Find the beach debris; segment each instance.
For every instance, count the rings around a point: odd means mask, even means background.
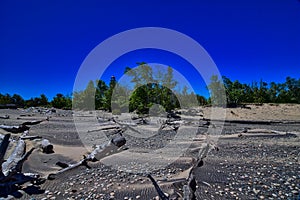
[[[50,142],[49,140],[45,139],[43,139],[41,143],[42,152],[48,154],[54,153],[53,146]]]
[[[13,133],[21,133],[30,129],[31,128],[25,125],[21,124],[21,125],[16,126],[0,125],[0,128],[8,132]]]
[[[21,124],[25,126],[32,125],[36,125],[41,123],[45,121],[49,121],[49,117],[47,117],[47,118],[43,120],[40,120],[28,121]]]
[[[119,126],[112,125],[108,125],[106,126],[102,126],[98,129],[90,130],[87,131],[88,133],[93,132],[103,131],[110,130],[119,130],[122,128]]]
[[[30,129],[29,125],[36,125],[44,121],[48,121],[50,119],[48,118],[44,120],[37,120],[25,122],[19,125],[15,126],[4,125],[0,125],[0,128],[8,132],[13,133],[23,133],[23,132],[28,130]]]
[[[87,163],[88,161],[87,157],[83,156],[85,157],[80,161],[74,164],[68,164],[64,163],[64,166],[68,166],[64,168],[55,173],[52,173],[48,175],[47,179],[50,180],[54,180],[56,177],[58,175],[73,169],[78,167],[81,166],[87,166],[85,167],[90,168]]]
[[[0,116],[0,119],[9,119],[11,117],[8,115],[3,115],[5,116]]]
[[[96,146],[96,147],[89,155],[85,156],[83,156],[83,159],[78,162],[74,164],[69,164],[61,162],[57,162],[56,164],[61,167],[64,168],[57,172],[48,175],[48,180],[53,180],[55,179],[57,175],[61,174],[78,167],[80,166],[84,166],[88,168],[89,168],[88,163],[89,161],[93,162],[98,161],[103,158],[118,152],[122,149],[119,148],[126,144],[126,140],[123,136],[119,135],[118,135],[111,140],[107,143],[100,145]]]
[[[58,166],[62,168],[66,168],[70,166],[66,163],[64,163],[59,161],[55,164]]]
[[[167,196],[166,195],[162,190],[156,181],[151,175],[152,174],[147,174],[147,176],[151,181],[155,188],[155,189],[159,196],[161,200],[169,200],[169,197]]]
[[[251,107],[246,105],[247,104],[242,104],[240,108],[243,109],[247,109],[251,110]]]
[[[163,121],[163,122],[160,127],[159,130],[160,131],[164,129],[169,128],[174,131],[177,131],[180,126],[180,122],[179,124],[178,120],[173,120],[175,119],[168,118],[167,120]]]
[[[197,159],[194,159],[193,165],[188,169],[188,176],[184,182],[183,186],[179,193],[176,193],[179,195],[183,197],[183,199],[188,200],[196,200],[197,198],[196,194],[197,184],[195,177],[195,173],[194,175],[196,169],[201,167],[205,164],[204,163],[203,159],[207,157],[207,155],[210,151],[210,150],[214,148],[210,143],[204,143],[200,149],[198,153]],[[154,186],[156,191],[160,198],[161,199],[165,200],[169,200],[169,197],[165,195],[165,194],[160,187],[153,177],[149,174],[147,174],[147,176],[151,181]],[[179,184],[175,182],[174,184]]]
[[[25,140],[31,140],[40,139],[43,137],[39,136],[35,136],[37,135],[33,136],[21,136],[20,139]]]
[[[3,138],[3,139],[0,145],[0,196],[5,198],[9,195],[15,195],[20,196],[20,192],[18,190],[27,188],[23,186],[26,182],[31,182],[32,186],[40,185],[44,182],[38,174],[30,173],[22,173],[22,168],[24,163],[28,158],[33,151],[35,149],[33,148],[26,152],[26,143],[21,139],[19,139],[13,151],[9,156],[7,160],[4,159],[4,157],[7,152],[10,141],[9,139],[11,135],[7,133]]]

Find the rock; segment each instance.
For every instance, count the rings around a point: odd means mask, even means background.
[[[290,191],[294,194],[292,195],[296,195],[299,194],[299,191],[295,190]]]

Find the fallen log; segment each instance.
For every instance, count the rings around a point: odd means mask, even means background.
[[[13,169],[21,159],[24,154],[26,146],[25,142],[23,140],[19,139],[17,144],[14,150],[10,156],[8,158],[2,165],[2,171],[5,176],[8,176],[9,172],[13,170]]]
[[[49,141],[50,140],[44,139],[43,139],[41,143],[41,148],[43,153],[49,154],[54,153],[53,146]]]
[[[21,136],[20,139],[25,140],[29,140],[40,139],[43,137],[39,136]]]
[[[32,148],[27,152],[26,152],[22,157],[17,163],[15,167],[15,171],[17,172],[21,172],[22,170],[22,168],[24,163],[28,158],[34,150],[36,148]]]
[[[34,114],[20,114],[20,117],[24,117],[28,116],[29,117],[34,116]]]
[[[87,163],[90,161],[94,162],[99,160],[105,157],[113,154],[117,152],[119,148],[123,146],[126,142],[125,138],[123,136],[119,136],[112,139],[112,140],[107,143],[102,145],[98,145],[89,155],[85,156],[82,160],[77,163],[73,164],[68,164],[60,162],[56,163],[58,165],[64,168],[55,173],[49,174],[47,178],[48,180],[52,180],[56,178],[57,175],[64,173],[80,166],[84,166],[88,168],[90,168]]]
[[[49,180],[53,180],[57,177],[56,176],[65,172],[71,170],[80,166],[87,166],[85,167],[90,168],[87,163],[88,160],[85,156],[84,159],[80,161],[77,163],[68,165],[68,167],[64,168],[61,170],[55,173],[52,173],[48,175],[47,179]]]
[[[159,129],[159,131],[164,129],[166,128],[170,128],[175,131],[177,131],[179,129],[180,125],[180,124],[175,122],[175,121],[169,119],[165,121],[161,124],[161,125]]]
[[[11,194],[15,194],[19,189],[23,189],[22,185],[30,181],[33,185],[44,183],[42,179],[40,179],[39,175],[30,173],[22,173],[22,169],[24,162],[28,159],[29,155],[33,152],[34,148],[29,151],[25,153],[25,149],[26,145],[22,139],[19,139],[17,144],[15,148],[12,153],[4,163],[4,156],[7,150],[8,145],[10,141],[10,134],[6,134],[3,139],[0,145],[0,197],[6,197]]]
[[[70,166],[66,163],[60,162],[60,161],[56,163],[56,165],[62,168],[66,168]]]
[[[102,126],[104,127],[100,127],[99,129],[91,130],[86,131],[89,133],[92,132],[104,131],[109,130],[118,130],[122,128],[118,126]]]
[[[257,120],[227,120],[211,119],[204,118],[201,120],[208,122],[206,123],[211,122],[221,122],[228,123],[245,124],[252,124],[267,125],[278,124],[283,123],[282,121],[270,120],[266,121],[268,120],[263,121]]]
[[[0,116],[0,119],[9,119],[11,117],[8,115],[3,115],[5,116]]]
[[[109,141],[108,143],[96,146],[96,147],[87,157],[87,159],[94,161],[100,160],[101,159],[109,155],[111,155],[117,152],[120,147],[121,147],[126,144],[126,139],[122,136],[118,136]]]
[[[43,120],[40,120],[28,121],[21,124],[25,126],[30,125],[36,125],[41,123],[45,121],[49,121],[49,117],[47,117],[47,118]]]
[[[123,127],[125,126],[125,129],[129,129],[139,134],[141,134],[139,131],[133,128],[129,125],[127,124],[123,124],[117,121],[113,118],[112,117],[112,121],[117,124]]]
[[[2,165],[4,161],[4,157],[8,147],[9,143],[10,134],[6,134],[3,139],[0,146],[0,181],[4,176],[4,175],[2,171]]]
[[[30,129],[30,127],[28,127],[25,125],[14,126],[0,125],[0,128],[8,132],[13,133],[21,133],[25,131]]]
[[[188,178],[187,179],[187,185],[186,183],[183,187],[183,193],[184,199],[191,200],[195,200],[197,199],[196,194],[197,183],[195,177],[194,172],[197,168],[202,167],[204,163],[203,159],[206,158],[207,155],[211,148],[211,145],[209,144],[203,144],[202,147],[199,152],[196,160],[193,165],[190,169]]]
[[[188,176],[185,182],[186,182],[180,190],[179,192],[175,192],[179,195],[182,196],[184,200],[196,200],[197,198],[196,194],[197,184],[195,177],[194,172],[195,169],[203,166],[204,163],[203,160],[207,155],[211,148],[211,146],[208,142],[207,144],[203,144],[202,147],[199,152],[197,157],[188,171]],[[167,197],[153,177],[149,174],[147,176],[151,181],[154,186],[157,193],[161,199],[165,200],[169,200],[169,197]],[[181,185],[183,183],[179,182],[176,182],[172,185]]]
[[[161,200],[169,200],[169,197],[165,195],[165,194],[160,187],[153,177],[149,174],[147,176],[151,181],[154,186],[157,193]]]

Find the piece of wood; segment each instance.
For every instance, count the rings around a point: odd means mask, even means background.
[[[153,177],[149,174],[147,174],[147,176],[150,180],[154,186],[157,193],[161,200],[169,200],[169,197],[165,195],[165,194],[160,187]]]
[[[25,140],[29,140],[40,139],[43,137],[39,136],[21,136],[20,139]]]
[[[96,147],[87,157],[87,159],[92,160],[94,161],[99,160],[109,155],[111,155],[117,152],[118,152],[118,150],[121,146],[125,145],[126,141],[126,139],[122,136],[116,136],[110,141],[108,143],[96,146]]]
[[[20,137],[13,151],[4,163],[4,156],[6,152],[8,147],[10,134],[6,134],[3,139],[0,145],[0,197],[6,197],[11,194],[13,194],[19,190],[23,186],[20,186],[30,181],[33,185],[38,184],[44,183],[43,182],[39,175],[30,173],[22,173],[22,168],[24,163],[35,148],[33,148],[29,151],[25,153],[26,144]]]
[[[3,115],[5,116],[0,116],[0,119],[9,119],[11,117],[8,115]]]
[[[59,172],[49,174],[47,178],[49,180],[53,180],[55,179],[57,175],[64,173],[80,166],[87,166],[85,167],[90,168],[87,163],[88,160],[85,156],[84,159],[83,159],[77,163],[73,164],[69,164],[68,167],[64,168],[63,169],[58,171]]]
[[[209,122],[221,122],[228,123],[245,124],[254,124],[265,125],[278,124],[283,123],[282,121],[270,120],[260,121],[262,120],[227,120],[211,119],[204,118],[201,120]]]
[[[60,161],[56,163],[56,165],[62,168],[66,168],[70,166],[66,163],[60,162]]]
[[[27,152],[25,153],[17,163],[15,167],[15,171],[17,172],[21,172],[23,167],[24,162],[25,162],[35,149],[36,148],[32,148]]]
[[[109,125],[111,126],[105,126],[98,128],[100,129],[89,130],[87,131],[88,133],[93,132],[103,131],[110,130],[118,130],[122,128],[118,126],[113,126]]]
[[[2,165],[4,161],[4,157],[8,147],[9,143],[10,134],[6,134],[3,139],[0,145],[0,178],[1,180],[4,176],[3,172],[2,171]]]
[[[90,154],[86,156],[80,161],[74,164],[72,164],[60,163],[62,162],[56,163],[60,166],[64,168],[55,173],[49,174],[47,180],[51,180],[55,179],[57,175],[64,173],[80,166],[85,166],[89,169],[88,162],[90,161],[94,162],[99,160],[105,157],[113,154],[117,152],[118,152],[119,148],[124,145],[126,141],[124,137],[120,135],[114,138],[110,141],[107,143],[102,145],[98,145]]]
[[[0,125],[0,128],[8,132],[13,133],[21,133],[25,131],[30,129],[30,127],[28,127],[25,125],[14,126]]]
[[[28,121],[21,124],[25,126],[32,125],[36,125],[41,123],[45,121],[49,121],[49,117],[47,117],[47,118],[43,120],[40,120]]]
[[[13,152],[12,153],[8,158],[2,165],[2,171],[5,176],[7,176],[8,175],[10,171],[12,171],[24,154],[26,146],[25,142],[23,140],[19,139],[17,144]]]
[[[54,153],[53,147],[54,148],[52,144],[51,144],[49,140],[45,139],[43,139],[41,143],[42,152],[48,154]]]

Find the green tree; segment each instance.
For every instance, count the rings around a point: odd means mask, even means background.
[[[211,78],[210,83],[208,86],[208,88],[210,92],[210,101],[212,105],[217,106],[221,106],[225,107],[226,103],[226,96],[225,89],[223,84],[220,80],[218,76],[214,75]]]
[[[105,94],[108,89],[108,87],[104,81],[102,80],[98,80],[96,81],[96,85],[95,102],[95,107],[96,109],[100,109],[104,108],[105,102]]]
[[[111,77],[108,90],[105,91],[104,96],[105,97],[104,100],[104,105],[103,105],[105,109],[111,112],[112,110],[111,104],[112,102],[112,97],[113,91],[117,83],[116,80],[115,76],[111,76]]]
[[[48,99],[45,94],[41,94],[40,96],[39,103],[40,106],[48,106],[49,102],[48,103]]]
[[[15,93],[12,97],[12,100],[14,104],[15,104],[19,107],[24,107],[25,105],[25,101],[20,95],[16,94]]]
[[[203,96],[197,94],[196,97],[200,106],[206,105],[208,103],[206,98]]]
[[[95,95],[96,89],[93,81],[91,80],[90,80],[86,88],[83,92],[82,94],[83,96],[82,95],[83,101],[83,109],[86,110],[94,110],[95,108]]]
[[[72,105],[72,101],[71,97],[67,96],[62,95],[64,94],[59,93],[57,94],[56,95],[51,102],[51,105],[56,108],[61,109],[71,109]]]
[[[157,72],[154,73],[153,69],[149,65],[142,61],[137,68],[131,70],[128,66],[125,70],[126,74],[131,77],[131,81],[134,86],[134,90],[130,98],[129,108],[130,112],[135,110],[139,113],[147,113],[152,105],[157,104],[162,105],[167,112],[179,106],[179,102],[176,96],[173,91],[177,84],[177,83],[174,79],[173,74],[173,70],[170,66],[164,71],[159,68]]]
[[[11,102],[11,95],[10,94],[2,95],[1,93],[0,100],[0,104],[10,104]]]

